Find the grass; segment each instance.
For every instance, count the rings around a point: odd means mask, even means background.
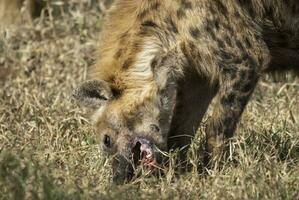
[[[274,82],[265,76],[261,81],[242,118],[236,135],[231,141],[229,158],[218,170],[209,170],[207,174],[201,174],[197,167],[196,153],[191,154],[189,163],[196,163],[190,172],[179,174],[170,167],[162,178],[143,175],[127,185],[118,186],[111,184],[110,160],[101,155],[95,140],[94,133],[83,110],[77,106],[70,97],[71,91],[81,81],[85,79],[88,67],[94,62],[97,37],[100,31],[103,14],[99,9],[89,4],[89,0],[79,1],[71,0],[70,12],[48,17],[42,17],[33,22],[2,32],[0,39],[0,199],[130,199],[299,199],[299,78],[287,78],[286,82]],[[201,135],[192,144],[192,150],[201,145]]]

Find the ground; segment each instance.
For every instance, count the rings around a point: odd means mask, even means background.
[[[96,143],[94,133],[84,110],[77,105],[71,97],[72,90],[78,83],[86,78],[87,68],[94,62],[96,45],[104,12],[89,4],[89,0],[80,1],[71,0],[70,12],[41,17],[32,23],[26,23],[21,26],[1,32],[0,43],[0,199],[157,199],[299,199],[299,78],[287,76],[284,82],[278,82],[267,76],[263,77],[244,113],[235,137],[231,142],[230,149],[231,156],[218,169],[202,172],[202,165],[198,165],[196,147],[202,148],[203,134],[197,137],[191,147],[190,163],[194,165],[190,172],[178,173],[172,165],[165,169],[165,175],[158,177],[143,175],[129,184],[118,186],[112,184],[109,159],[102,156]]]

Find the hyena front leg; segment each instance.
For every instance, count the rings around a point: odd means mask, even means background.
[[[198,75],[197,71],[192,68],[188,58],[183,52],[180,44],[166,53],[158,54],[153,60],[151,65],[156,81],[161,89],[161,95],[166,96],[169,102],[170,102],[174,105],[166,107],[173,107],[173,111],[169,111],[168,113],[173,113],[167,140],[168,150],[175,149],[180,149],[179,154],[179,159],[182,169],[187,166],[187,153],[193,137],[197,130],[203,117],[207,110],[210,103],[216,92],[216,88],[211,87],[210,81],[204,77]]]
[[[234,56],[234,62],[223,62],[220,66],[219,88],[213,112],[212,116],[206,127],[207,141],[206,145],[208,154],[207,156],[208,160],[213,162],[219,160],[223,155],[226,152],[224,148],[228,139],[232,137],[244,109],[254,89],[259,78],[259,72],[262,66],[263,60],[258,56],[252,55],[243,51],[240,52],[245,52],[239,57]],[[231,57],[228,54],[227,57]]]

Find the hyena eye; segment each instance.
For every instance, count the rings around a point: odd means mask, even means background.
[[[150,126],[150,130],[153,132],[159,132],[160,130],[159,126],[155,124],[151,124]]]
[[[104,141],[104,145],[108,148],[109,148],[113,145],[112,144],[110,136],[106,135],[104,137],[103,143]]]

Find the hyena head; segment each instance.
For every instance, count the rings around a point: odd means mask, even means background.
[[[142,166],[151,168],[162,162],[161,151],[167,150],[168,135],[171,124],[176,102],[176,82],[172,72],[171,64],[166,67],[162,67],[163,63],[163,58],[168,52],[160,37],[157,37],[157,32],[153,28],[152,23],[144,23],[141,19],[143,13],[149,9],[153,9],[158,8],[157,1],[116,1],[109,12],[102,29],[97,62],[91,69],[89,75],[91,79],[83,83],[74,91],[74,97],[80,102],[93,109],[93,113],[92,120],[94,124],[97,137],[97,141],[102,147],[103,151],[110,153],[113,157],[113,168],[114,180],[121,181],[128,180],[133,175],[135,166]]]
[[[97,137],[97,141],[101,146],[103,151],[108,153],[113,156],[113,177],[115,181],[122,182],[130,179],[134,173],[135,167],[140,166],[147,168],[153,169],[158,165],[162,163],[162,156],[161,151],[167,151],[167,138],[175,105],[176,93],[176,84],[170,78],[166,78],[166,70],[155,73],[150,66],[155,56],[150,56],[149,62],[143,62],[135,65],[131,68],[118,73],[112,78],[104,79],[94,79],[83,82],[73,93],[75,98],[84,105],[90,107],[93,111],[92,120],[94,124]],[[143,57],[139,59],[148,59],[148,57]],[[161,77],[165,75],[165,79]]]

